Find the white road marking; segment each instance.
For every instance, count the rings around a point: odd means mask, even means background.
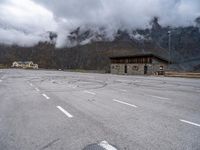
[[[120,91],[127,92],[127,90],[120,89]]]
[[[168,100],[170,99],[168,98],[156,96],[151,96],[159,99]]]
[[[119,100],[113,99],[113,101],[123,104],[133,107],[137,108],[138,106],[131,104],[130,104],[126,102],[121,101]]]
[[[67,87],[75,89],[77,86],[75,85],[68,85]]]
[[[185,123],[190,124],[195,126],[200,127],[200,124],[199,124],[192,122],[186,120],[180,119],[180,121]]]
[[[1,80],[0,80],[1,83],[3,81]]]
[[[130,80],[115,80],[118,82],[130,82]]]
[[[98,144],[98,145],[105,149],[106,150],[118,150],[115,148],[106,141],[103,141]]]
[[[29,82],[30,86],[34,86],[32,85],[34,84],[30,83]]]
[[[170,98],[163,97],[152,95],[145,94],[148,96],[149,96],[160,99],[165,100],[169,100]]]
[[[64,113],[67,117],[72,118],[74,117],[68,112],[60,106],[57,106],[58,109]]]
[[[84,93],[93,94],[91,95],[96,95],[96,93],[88,91],[84,91]]]
[[[34,89],[38,92],[41,91],[37,88]]]
[[[43,95],[46,99],[50,99],[51,98],[46,95],[47,94],[42,94],[42,97]]]

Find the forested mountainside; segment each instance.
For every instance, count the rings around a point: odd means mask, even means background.
[[[1,44],[0,47],[0,64],[4,64],[10,66],[13,61],[24,61],[31,60],[38,64],[42,68],[52,68],[56,69],[60,68],[65,69],[79,69],[102,70],[109,71],[109,57],[112,56],[131,55],[143,53],[153,53],[169,59],[169,55],[168,51],[169,47],[169,36],[168,31],[171,31],[171,59],[175,65],[171,68],[182,70],[192,71],[196,71],[200,70],[200,29],[198,26],[184,27],[170,28],[172,27],[161,27],[156,18],[151,23],[152,27],[149,29],[128,31],[124,30],[118,30],[113,40],[108,40],[103,33],[97,33],[90,30],[81,30],[80,27],[74,30],[67,38],[70,39],[71,43],[74,43],[74,46],[69,48],[56,48],[54,43],[44,42],[39,43],[33,47],[22,47],[15,45],[10,46]],[[49,36],[51,40],[55,40],[57,36],[56,37],[56,33],[51,33],[50,31]]]

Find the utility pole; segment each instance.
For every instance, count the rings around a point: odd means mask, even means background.
[[[168,41],[168,45],[169,47],[168,46],[169,50],[169,60],[168,64],[170,65],[171,61],[171,31],[168,31],[168,39],[169,37]]]

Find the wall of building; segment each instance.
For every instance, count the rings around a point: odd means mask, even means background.
[[[122,74],[120,75],[126,74],[124,72],[125,68],[125,64],[111,64],[111,73],[114,74]]]
[[[13,62],[12,66],[11,67],[17,68],[30,69],[38,69],[38,64],[34,64],[33,62]]]
[[[126,74],[131,75],[144,75],[144,68],[145,64],[127,64],[128,69],[128,73]],[[152,74],[152,65],[151,64],[147,64],[148,70],[147,69],[147,74],[150,74],[148,75]]]
[[[112,74],[116,74],[125,75],[123,74],[132,75],[144,75],[144,68],[145,64],[136,64],[132,63],[134,64],[111,64],[111,72]],[[167,64],[160,61],[156,59],[153,59],[152,64],[146,64],[148,68],[147,73],[147,75],[152,75],[159,71],[160,71],[160,66],[163,66],[163,69],[166,70],[167,66]],[[125,65],[127,65],[127,73],[125,73]]]
[[[163,71],[167,70],[168,64],[160,61],[161,60],[155,59],[153,59],[152,63],[154,68],[153,69],[154,73],[160,71],[160,66],[163,66]]]

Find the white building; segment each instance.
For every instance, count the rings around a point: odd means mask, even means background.
[[[24,61],[26,62],[20,61],[17,61],[13,62],[13,63],[11,67],[13,68],[17,68],[30,69],[38,69],[38,67],[39,69],[38,64],[35,64],[31,61]]]

